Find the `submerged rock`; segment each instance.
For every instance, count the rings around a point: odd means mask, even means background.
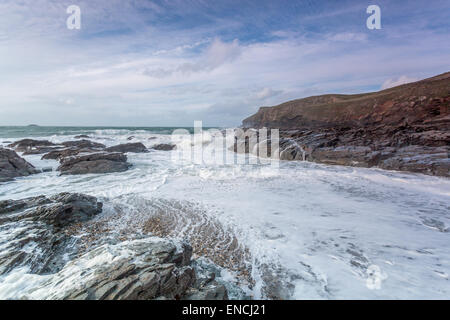
[[[110,153],[100,152],[90,154],[71,157],[61,159],[61,163],[57,170],[61,172],[62,175],[69,174],[78,174],[101,173],[122,172],[128,170],[131,165],[127,161],[127,156],[122,153]]]
[[[125,143],[127,144],[122,144],[106,148],[105,151],[112,152],[120,152],[125,153],[130,152],[139,153],[143,153],[148,152],[147,148],[141,143]]]
[[[8,181],[14,178],[22,176],[29,176],[27,175],[38,173],[34,166],[29,163],[18,155],[15,151],[7,149],[0,148],[0,182]]]
[[[73,138],[78,139],[85,139],[86,137],[86,139],[90,138],[90,136],[83,134],[82,135],[78,135]]]

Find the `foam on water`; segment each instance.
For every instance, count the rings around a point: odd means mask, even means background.
[[[100,175],[58,176],[56,171],[17,179],[0,186],[0,199],[16,199],[43,194],[52,194],[65,191],[86,193],[110,202],[124,203],[136,209],[144,200],[166,212],[175,212],[170,204],[182,203],[185,208],[179,212],[201,212],[207,221],[218,221],[250,251],[249,263],[254,284],[246,289],[255,297],[307,298],[318,299],[372,298],[376,299],[423,298],[449,299],[450,295],[448,275],[450,271],[450,179],[372,169],[329,166],[303,162],[282,162],[279,169],[268,165],[237,165],[189,164],[171,160],[170,152],[155,151],[144,154],[127,154],[133,167],[127,172]],[[95,141],[110,145],[128,142],[129,135],[135,137],[131,142],[140,141],[150,148],[153,144],[170,142],[170,135],[128,130],[97,130],[91,134]],[[0,279],[0,293],[11,298],[12,282],[18,281],[16,292],[30,286],[38,288],[48,276],[31,275],[21,268]],[[57,161],[42,161],[38,155],[24,157],[38,167],[57,166]],[[44,137],[54,142],[70,140],[75,134],[68,136],[53,135]],[[131,211],[122,221],[126,226],[139,219]],[[179,148],[188,148],[191,144],[184,140],[179,143]],[[183,230],[189,230],[189,221],[173,219],[184,222]]]

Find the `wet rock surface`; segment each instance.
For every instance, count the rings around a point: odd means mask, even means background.
[[[148,152],[147,148],[141,143],[125,143],[127,144],[122,144],[106,148],[105,151],[110,152],[120,152],[125,153],[129,152],[138,153],[143,153]]]
[[[128,170],[131,165],[127,161],[127,156],[122,153],[116,152],[112,153],[99,152],[95,153],[64,158],[60,160],[60,165],[57,169],[62,175],[69,174],[111,173],[112,172],[122,172]]]
[[[29,176],[27,175],[38,173],[34,166],[29,163],[18,155],[15,151],[3,148],[0,147],[0,182],[5,182],[17,177],[24,176]]]
[[[27,268],[27,274],[43,275],[32,284],[25,282],[19,296],[6,296],[10,298],[23,299],[80,299],[84,300],[167,299],[227,299],[227,292],[225,287],[216,281],[214,275],[205,276],[201,268],[198,278],[195,263],[192,259],[192,249],[188,243],[174,240],[145,236],[129,240],[122,240],[104,235],[92,235],[100,238],[99,242],[90,242],[91,236],[88,231],[93,229],[85,228],[102,210],[103,205],[94,197],[81,194],[62,193],[51,197],[41,196],[17,200],[0,201],[0,244],[2,248],[0,255],[0,274],[7,274],[16,268]]]
[[[15,268],[26,265],[32,273],[42,274],[55,271],[62,267],[69,257],[73,257],[77,248],[77,239],[69,236],[65,232],[71,225],[91,219],[102,210],[102,205],[95,197],[79,194],[62,193],[51,197],[41,196],[17,200],[8,200],[0,201],[0,240],[2,248],[0,255],[0,274],[3,274]]]

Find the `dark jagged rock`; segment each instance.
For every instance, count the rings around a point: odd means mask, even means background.
[[[63,227],[75,222],[85,221],[101,211],[103,203],[97,202],[97,198],[81,194],[62,193],[49,197],[41,196],[28,198],[20,200],[8,200],[0,201],[0,223],[16,221],[26,219],[34,221],[41,221],[56,227]],[[32,208],[34,210],[25,210]]]
[[[160,299],[180,299],[195,280],[195,271],[190,265],[192,249],[186,244],[179,246],[169,240],[147,238],[143,239],[123,242],[115,245],[103,245],[67,265],[60,273],[63,277],[68,276],[72,265],[76,265],[80,261],[87,261],[107,255],[116,257],[108,263],[94,266],[93,270],[88,270],[72,290],[68,290],[59,298],[81,300],[137,300]]]
[[[147,148],[141,143],[125,143],[127,144],[122,144],[106,148],[105,151],[110,152],[120,152],[125,153],[129,152],[138,153],[143,153],[148,152]]]
[[[8,181],[14,178],[22,176],[29,176],[27,175],[38,173],[35,167],[19,156],[16,152],[12,150],[6,149],[0,147],[0,182]]]
[[[170,144],[159,144],[152,146],[152,149],[156,150],[165,151],[170,151],[175,149],[176,147],[176,145]]]
[[[278,106],[261,108],[257,113],[243,121],[243,126],[259,128],[264,127],[280,129],[280,160],[307,160],[321,163],[351,166],[370,167],[376,166],[385,169],[417,172],[434,175],[450,176],[450,90],[450,72],[435,77],[373,93],[354,95],[325,95],[291,101]],[[238,140],[237,145],[244,143],[243,140]],[[250,145],[247,152],[253,152]]]
[[[122,172],[128,170],[131,165],[127,161],[127,156],[122,153],[109,153],[101,152],[99,153],[95,153],[65,158],[61,159],[61,165],[57,169],[62,175],[71,174],[107,173],[116,172]]]
[[[90,137],[90,136],[83,134],[82,135],[78,135],[73,138],[77,139],[89,139]]]
[[[8,145],[7,146],[7,147],[12,148],[16,151],[19,152],[30,152],[34,149],[43,147],[47,147],[57,146],[57,145],[47,140],[22,139],[22,140],[17,141]]]
[[[89,229],[82,228],[94,223],[93,217],[102,210],[102,205],[96,198],[81,194],[62,193],[51,197],[41,196],[17,200],[0,201],[0,275],[10,272],[15,268],[26,267],[28,273],[45,275],[45,280],[40,282],[37,287],[10,297],[16,299],[78,299],[85,300],[174,299],[226,299],[227,292],[223,285],[217,283],[213,277],[206,278],[201,275],[197,280],[195,263],[192,259],[192,247],[184,242],[153,237],[143,237],[138,239],[122,241],[104,236],[90,249],[83,240],[83,236],[89,238]]]
[[[62,193],[49,197],[41,196],[17,200],[8,200],[0,201],[0,243],[2,250],[0,254],[0,275],[8,272],[14,268],[22,266],[27,266],[31,272],[40,274],[59,271],[69,258],[73,258],[77,250],[77,239],[66,234],[67,228],[84,221],[88,220],[102,210],[102,204],[93,197],[81,194]]]
[[[83,140],[73,141],[67,141],[60,143],[66,147],[89,148],[98,149],[104,149],[106,146],[100,143],[94,142],[93,142],[89,140],[81,139]]]

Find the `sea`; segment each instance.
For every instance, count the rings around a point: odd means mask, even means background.
[[[0,185],[0,200],[15,199],[66,192],[79,192],[94,196],[104,203],[104,209],[97,219],[109,220],[111,229],[130,238],[144,232],[146,221],[153,216],[164,217],[171,223],[164,236],[197,243],[194,258],[213,264],[220,270],[219,280],[230,285],[231,298],[280,299],[450,299],[450,179],[413,173],[389,171],[373,168],[361,168],[325,165],[302,161],[281,161],[275,166],[271,163],[201,163],[175,159],[170,151],[151,150],[147,153],[128,153],[128,160],[133,166],[127,171],[118,173],[59,176],[57,160],[41,160],[41,155],[22,156],[37,168],[52,167],[53,171],[22,177]],[[23,138],[44,139],[56,143],[73,139],[78,135],[88,135],[90,140],[110,146],[138,141],[150,148],[157,143],[174,143],[172,132],[180,128],[162,127],[54,127],[27,126],[23,127],[0,127],[0,147]],[[28,298],[47,298],[45,290],[37,297],[32,294],[52,281],[51,275],[37,275],[22,267],[0,276],[0,298],[9,299]],[[208,146],[209,139],[195,139],[192,128],[185,128],[189,134],[176,141],[178,151],[190,148],[198,142]],[[0,250],[7,250],[12,230],[1,229],[0,234]],[[235,155],[233,151],[224,148],[223,152]]]

